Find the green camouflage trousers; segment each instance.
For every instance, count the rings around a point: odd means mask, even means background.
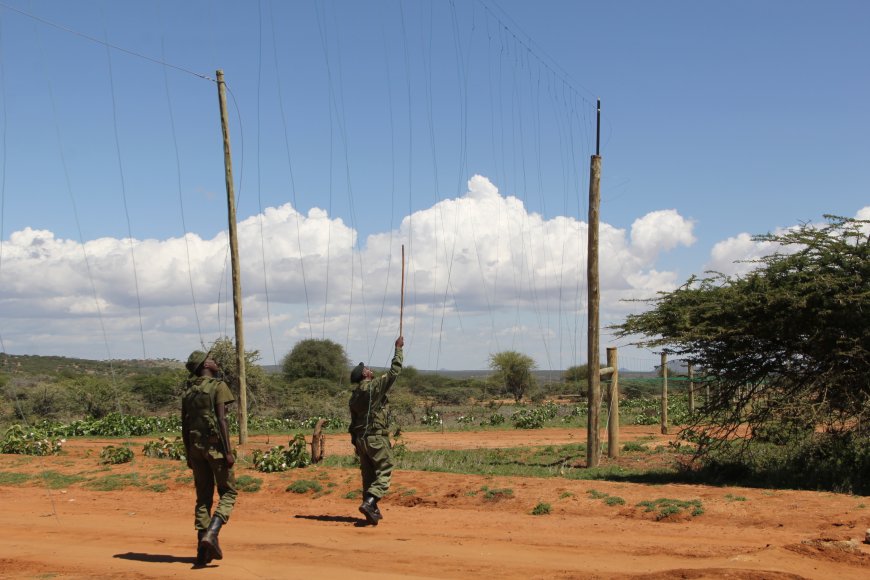
[[[355,441],[356,452],[359,458],[363,484],[362,488],[363,493],[367,493],[379,498],[383,497],[387,492],[390,486],[390,480],[393,467],[391,448],[388,436],[380,435],[369,435]]]
[[[219,501],[214,513],[227,523],[237,498],[237,492],[233,469],[228,467],[222,452],[213,446],[206,450],[198,448],[192,445],[190,451],[191,455],[190,459],[196,491],[195,520],[195,529],[204,530],[208,528],[211,518],[211,510],[213,503],[215,486],[217,487]]]

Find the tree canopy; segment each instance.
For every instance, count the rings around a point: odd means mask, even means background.
[[[293,381],[303,378],[316,378],[327,379],[339,382],[346,382],[349,364],[348,358],[342,346],[328,339],[306,339],[297,343],[291,351],[284,357],[282,365],[283,374],[288,381]]]
[[[870,239],[869,221],[827,216],[827,223],[819,225],[804,224],[781,233],[756,236],[754,240],[773,243],[777,251],[756,261],[757,267],[745,275],[732,277],[717,273],[687,281],[684,285],[651,301],[653,309],[630,317],[615,329],[620,337],[640,336],[639,345],[667,350],[675,358],[681,358],[703,369],[714,393],[698,421],[735,433],[739,426],[748,424],[756,437],[774,421],[786,421],[811,434],[820,427],[827,433],[859,432],[867,436],[870,411]]]
[[[490,355],[489,366],[495,373],[493,379],[504,386],[505,390],[514,397],[517,402],[521,400],[525,393],[533,384],[532,369],[536,368],[536,363],[530,356],[514,351],[504,351]]]

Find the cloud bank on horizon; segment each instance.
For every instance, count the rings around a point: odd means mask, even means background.
[[[475,174],[463,196],[443,200],[407,216],[396,230],[371,234],[364,240],[340,218],[314,207],[304,214],[287,202],[238,223],[246,348],[261,350],[265,365],[278,361],[299,339],[328,338],[344,345],[353,360],[387,361],[399,327],[402,243],[406,251],[404,329],[408,362],[418,368],[485,369],[489,353],[510,349],[529,353],[542,369],[562,369],[585,361],[587,223],[566,215],[549,218],[527,210],[521,198],[502,194],[488,178]],[[206,240],[191,232],[183,237],[139,240],[102,238],[81,242],[56,238],[51,231],[27,228],[13,232],[0,248],[0,309],[3,349],[12,354],[54,354],[92,358],[183,358],[195,347],[233,333],[227,232]],[[661,254],[695,244],[694,222],[671,208],[637,217],[629,231],[603,223],[600,228],[601,324],[620,321],[627,313],[640,311],[644,304],[627,300],[647,298],[681,284],[675,272],[655,268]],[[714,245],[706,268],[738,275],[749,267],[736,261],[763,256],[772,249],[742,233]],[[870,205],[857,212],[860,219],[870,217]]]

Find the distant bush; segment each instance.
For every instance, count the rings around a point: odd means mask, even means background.
[[[536,429],[543,428],[545,422],[554,419],[558,413],[558,406],[551,402],[532,408],[521,408],[513,413],[511,418],[516,429]]]
[[[135,416],[118,413],[110,413],[104,417],[96,419],[77,420],[65,425],[55,422],[44,421],[39,427],[50,435],[55,435],[67,437],[76,436],[104,436],[111,437],[134,436],[143,436],[157,433],[180,432],[181,426],[180,416],[166,417],[149,417]]]

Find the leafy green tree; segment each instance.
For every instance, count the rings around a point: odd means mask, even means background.
[[[328,339],[306,339],[297,343],[291,351],[283,359],[282,368],[285,379],[292,381],[303,378],[316,378],[327,379],[342,383],[348,381],[348,371],[349,363],[348,358],[342,346]]]
[[[261,357],[258,350],[245,351],[245,374],[248,393],[248,409],[262,408],[269,402],[271,384],[264,370],[258,363]],[[228,337],[222,337],[213,344],[209,351],[214,359],[220,366],[223,373],[223,379],[236,395],[238,402],[239,386],[238,369],[235,342]]]
[[[564,383],[578,383],[587,381],[588,377],[588,365],[583,365],[571,366],[563,372],[562,379]]]
[[[506,392],[512,395],[517,403],[521,400],[527,389],[533,385],[533,378],[531,372],[536,366],[535,361],[527,355],[514,351],[503,351],[489,356],[489,368],[495,372],[492,378],[500,384],[504,385]]]
[[[113,412],[122,413],[131,413],[138,410],[138,404],[125,387],[108,377],[81,375],[74,378],[63,381],[62,385],[65,389],[69,407],[75,412],[92,419],[99,419]]]
[[[129,381],[131,391],[140,396],[149,411],[154,412],[171,405],[176,405],[181,392],[183,381],[187,373],[182,369],[172,369],[166,368],[158,372],[133,376]]]
[[[775,243],[778,251],[757,261],[757,268],[743,276],[732,277],[713,272],[706,278],[691,278],[686,284],[651,301],[654,308],[644,313],[630,316],[616,328],[620,337],[641,336],[639,345],[662,349],[705,370],[713,395],[696,423],[713,426],[704,431],[700,453],[707,453],[748,423],[751,433],[769,432],[773,423],[788,424],[789,432],[801,431],[811,440],[818,430],[835,437],[846,434],[866,439],[870,433],[870,289],[870,221],[827,216],[827,223],[817,226],[805,224],[783,233],[758,236],[754,240]],[[870,453],[860,460],[870,464]]]

